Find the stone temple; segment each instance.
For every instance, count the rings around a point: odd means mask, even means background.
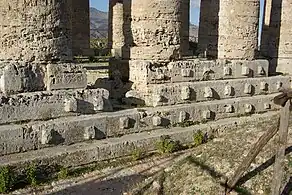
[[[88,86],[88,70],[81,64],[74,60],[74,55],[90,55],[89,40],[89,0],[1,0],[0,9],[0,161],[2,165],[9,165],[22,167],[32,162],[43,165],[58,164],[65,166],[77,166],[128,155],[136,148],[141,147],[148,151],[154,150],[156,141],[163,135],[168,135],[185,143],[190,142],[195,131],[175,129],[175,125],[186,121],[199,122],[213,121],[245,115],[274,111],[280,109],[271,101],[281,88],[290,88],[292,68],[292,32],[290,27],[292,20],[290,12],[292,4],[289,0],[276,1],[266,0],[262,32],[260,36],[259,31],[260,0],[222,0],[218,1],[202,0],[201,5],[198,50],[200,56],[193,56],[189,47],[190,0],[109,0],[109,45],[113,56],[109,61],[109,79],[97,78],[95,85]]]

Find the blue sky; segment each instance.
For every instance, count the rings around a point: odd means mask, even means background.
[[[199,0],[191,0],[192,2],[191,14],[190,19],[191,19],[191,23],[196,24],[198,25],[199,21],[199,13],[200,9],[198,8],[199,2]],[[99,10],[104,11],[108,11],[108,1],[110,0],[90,0],[90,3],[91,7],[94,7],[98,9]],[[261,5],[263,5],[264,0],[261,0]]]

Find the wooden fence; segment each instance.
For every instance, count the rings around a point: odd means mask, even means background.
[[[256,157],[267,143],[272,139],[278,131],[277,149],[275,157],[274,172],[271,187],[271,195],[281,195],[281,186],[284,174],[284,170],[285,152],[287,145],[288,132],[290,109],[291,105],[292,91],[291,89],[284,89],[280,91],[283,93],[279,95],[274,98],[274,103],[282,106],[280,113],[279,123],[276,128],[267,127],[267,130],[251,148],[247,156],[239,166],[231,179],[227,180],[226,185],[226,195],[233,190],[240,179]]]

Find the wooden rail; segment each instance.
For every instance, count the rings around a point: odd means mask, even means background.
[[[280,113],[280,118],[278,124],[270,127],[269,126],[267,130],[251,148],[246,158],[244,159],[235,172],[232,178],[227,181],[227,186],[225,186],[229,189],[227,193],[231,192],[235,187],[238,182],[250,165],[259,153],[268,142],[270,140],[274,137],[274,136],[279,130],[279,135],[277,141],[277,149],[274,167],[274,173],[271,186],[271,195],[281,195],[281,184],[284,174],[284,170],[285,150],[287,146],[287,142],[289,121],[290,109],[291,105],[292,91],[291,89],[284,89],[280,91],[283,93],[279,95],[274,98],[274,103],[282,106]]]

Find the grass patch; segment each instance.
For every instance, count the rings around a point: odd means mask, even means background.
[[[15,179],[13,173],[10,168],[11,167],[4,166],[6,167],[1,167],[0,170],[0,193],[6,193],[12,189],[14,184]]]
[[[169,154],[177,151],[180,150],[181,146],[181,144],[177,141],[172,140],[169,136],[161,136],[159,141],[156,144],[156,148],[160,154],[165,154],[165,153]]]
[[[68,168],[61,167],[57,175],[57,176],[59,180],[63,180],[67,178],[68,178],[69,174],[69,172]]]
[[[195,133],[193,137],[194,143],[193,141],[194,147],[196,147],[206,142],[205,135],[200,131],[199,131]]]
[[[146,153],[145,151],[139,148],[137,148],[133,150],[131,156],[133,161],[135,161],[143,159],[145,157]]]
[[[38,185],[37,176],[37,168],[36,166],[32,164],[32,165],[29,166],[26,171],[26,178],[28,183],[32,186],[36,186]]]

